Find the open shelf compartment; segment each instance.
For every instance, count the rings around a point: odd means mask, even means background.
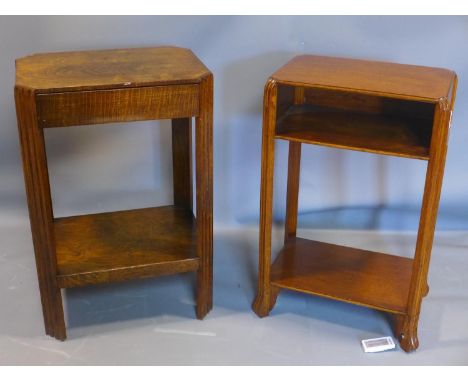
[[[434,111],[434,105],[429,103],[385,98],[371,95],[345,93],[338,91],[311,88],[303,89],[301,97],[295,97],[296,101],[287,98],[289,91],[284,86],[278,90],[283,91],[284,95],[279,95],[281,102],[278,106],[277,117],[276,138],[345,149],[427,160],[429,156],[429,151],[432,132],[432,123]]]
[[[279,253],[271,268],[271,282],[278,287],[320,296],[386,311],[392,313],[405,314],[413,263],[412,259],[386,254],[299,238],[293,238],[288,240]]]
[[[181,207],[171,206],[158,207],[60,218],[54,220],[56,247],[58,283],[63,288],[148,277],[192,271],[198,269],[199,261],[196,255],[196,223],[192,211]]]

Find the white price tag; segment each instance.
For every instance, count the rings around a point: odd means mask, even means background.
[[[387,337],[383,337],[370,339],[362,340],[362,345],[365,352],[379,352],[388,350],[393,349],[395,348],[395,344],[392,337],[388,336]]]

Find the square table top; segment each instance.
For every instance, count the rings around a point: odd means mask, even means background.
[[[312,55],[302,55],[295,57],[273,74],[271,78],[277,82],[299,86],[340,89],[360,93],[365,93],[398,98],[435,102],[448,99],[456,76],[455,72],[447,69],[373,61]]]
[[[123,49],[46,53],[34,54],[16,60],[16,86],[32,89],[40,93],[105,89],[180,84],[199,83],[203,77],[211,73],[206,67],[189,49],[167,46],[155,47]]]

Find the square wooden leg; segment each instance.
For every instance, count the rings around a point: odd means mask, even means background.
[[[184,207],[192,210],[192,201],[193,197],[192,184],[192,118],[181,118],[172,120],[172,143],[173,165],[173,178],[174,200],[174,205]]]
[[[17,108],[18,123],[26,189],[38,278],[46,334],[61,340],[66,339],[66,333],[62,303],[61,291],[57,284],[56,275],[56,264],[52,209],[43,130],[38,126],[36,110],[36,105],[34,92],[21,88],[15,88],[15,96]]]
[[[213,301],[213,199],[212,191],[213,189],[213,78],[211,74],[205,77],[200,85],[200,111],[199,115],[196,119],[196,128],[195,135],[196,145],[195,149],[196,161],[196,187],[197,253],[200,260],[200,264],[197,276],[197,309],[196,307],[197,318],[203,319],[208,312],[212,309]]]
[[[290,238],[296,236],[297,225],[298,203],[299,194],[300,176],[301,150],[302,145],[301,142],[296,142],[290,141],[289,146],[287,184],[286,207],[285,227],[284,240],[284,244]],[[304,88],[300,87],[294,87],[293,94],[294,104],[299,105],[304,103]]]
[[[298,206],[300,171],[301,149],[301,142],[289,142],[288,172],[286,204],[285,234],[284,240],[285,244],[289,238],[296,236],[298,207]]]

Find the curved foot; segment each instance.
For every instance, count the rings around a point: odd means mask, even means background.
[[[258,292],[256,297],[252,305],[253,311],[261,318],[269,315],[270,312],[273,308],[276,303],[277,298],[280,290],[278,287],[272,286],[269,291]]]
[[[394,333],[396,337],[400,342],[400,346],[405,352],[409,352],[413,351],[417,349],[419,345],[419,341],[417,335],[417,319],[411,318],[407,316],[401,315],[394,315]]]
[[[406,334],[405,333],[401,334],[400,339],[399,338],[401,348],[406,352],[411,352],[417,349],[419,345],[419,341],[416,333],[410,333]]]
[[[427,283],[424,291],[423,294],[424,298],[425,297],[428,295],[429,291],[429,286]]]

